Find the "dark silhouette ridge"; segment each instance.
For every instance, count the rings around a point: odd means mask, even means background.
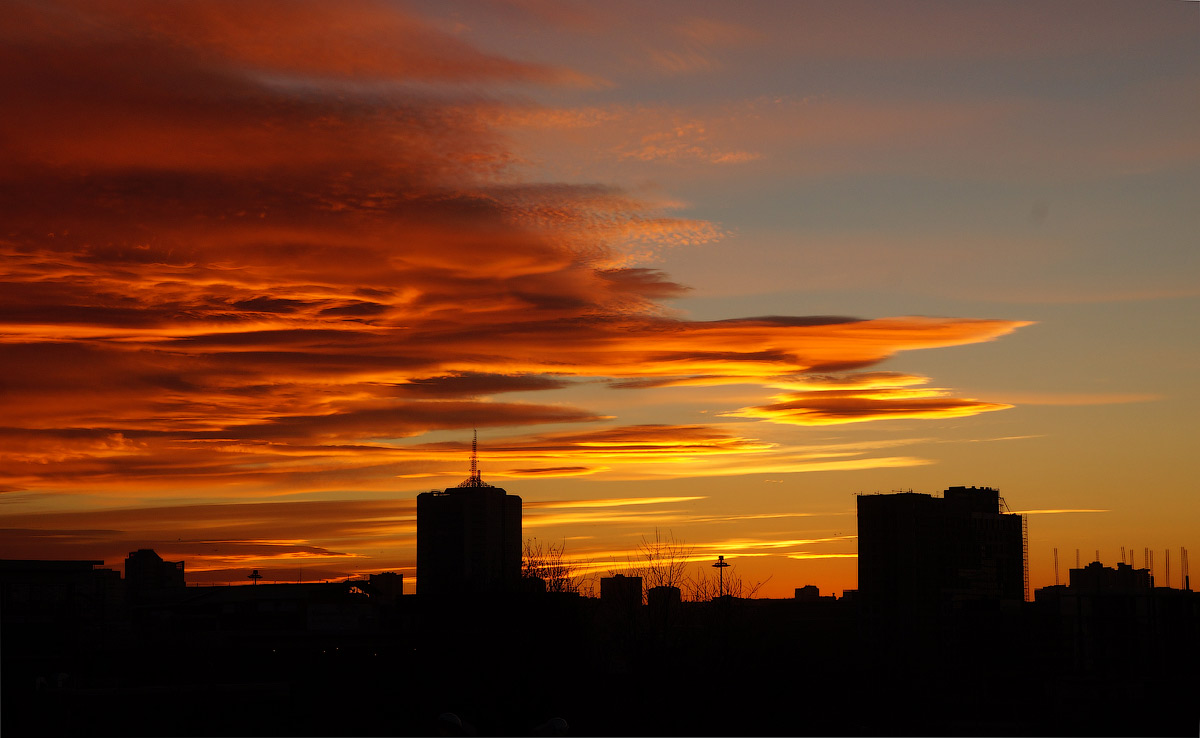
[[[393,573],[328,583],[179,587],[168,563],[146,549],[132,555],[168,576],[155,586],[105,568],[100,561],[0,561],[0,636],[2,643],[4,736],[367,735],[951,735],[1194,735],[1196,723],[1194,663],[1200,654],[1200,600],[1190,591],[1153,586],[1148,570],[1096,562],[1070,571],[1069,584],[1039,589],[1028,603],[1012,570],[1013,534],[990,491],[954,487],[946,496],[860,496],[859,505],[899,506],[900,515],[859,525],[866,558],[878,532],[901,540],[904,525],[930,531],[927,511],[936,519],[941,556],[914,555],[900,544],[889,550],[895,577],[925,589],[929,603],[885,580],[882,590],[864,576],[862,590],[824,598],[815,587],[801,585],[790,599],[743,599],[726,595],[700,602],[682,601],[678,586],[653,586],[644,594],[637,576],[602,578],[599,598],[522,588],[479,591],[473,581],[435,594],[403,594],[403,576]],[[463,487],[468,494],[497,488]]]

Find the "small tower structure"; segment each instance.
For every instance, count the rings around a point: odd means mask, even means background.
[[[719,577],[719,583],[718,596],[722,598],[725,594],[723,580],[723,576],[724,568],[730,567],[730,564],[724,560],[724,555],[718,555],[718,561],[711,566],[718,569]]]

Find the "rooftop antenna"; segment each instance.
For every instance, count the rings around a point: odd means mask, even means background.
[[[1165,551],[1165,586],[1169,588],[1171,583],[1170,572],[1170,550],[1168,547]]]
[[[478,465],[477,429],[473,429],[472,450],[470,460],[470,475],[468,479],[458,485],[460,488],[464,487],[469,488],[490,487],[492,486],[482,481]]]
[[[1059,574],[1058,551],[1056,547],[1053,550],[1054,569],[1055,577],[1055,586],[1059,586],[1060,582],[1059,578]]]
[[[477,429],[473,429],[472,451],[470,459],[470,478],[473,480],[480,480],[480,475],[478,467],[477,444]]]

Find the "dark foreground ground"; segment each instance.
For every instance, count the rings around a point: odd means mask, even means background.
[[[5,738],[21,736],[385,736],[455,734],[438,716],[454,712],[465,724],[463,735],[533,735],[553,730],[547,720],[561,717],[572,735],[1182,735],[1197,736],[1200,707],[1194,641],[1174,636],[1151,654],[1144,639],[1109,638],[1081,654],[1079,638],[1066,638],[1057,619],[1041,617],[1031,606],[1018,613],[987,613],[951,623],[867,623],[846,603],[730,600],[661,609],[604,607],[594,599],[546,596],[501,602],[424,603],[408,597],[370,622],[336,620],[337,609],[302,626],[231,607],[143,609],[126,621],[68,627],[62,622],[4,624],[2,728]]]

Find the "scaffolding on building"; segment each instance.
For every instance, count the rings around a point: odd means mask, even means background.
[[[1022,564],[1023,574],[1024,600],[1028,602],[1032,601],[1031,596],[1029,574],[1028,539],[1028,519],[1027,515],[1021,514],[1022,528]],[[1056,553],[1056,580],[1057,578],[1057,551]]]

